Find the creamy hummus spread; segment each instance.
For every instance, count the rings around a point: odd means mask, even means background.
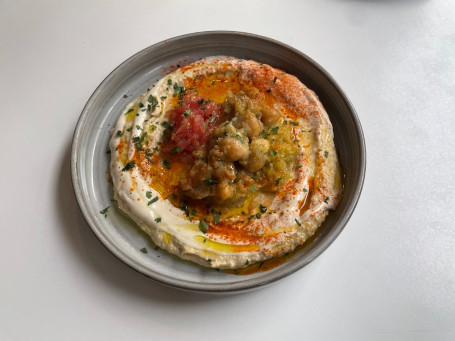
[[[158,246],[182,258],[209,267],[224,269],[234,269],[282,255],[293,250],[312,236],[331,210],[335,209],[341,197],[342,184],[331,123],[318,97],[295,77],[265,64],[229,57],[218,56],[206,58],[169,73],[127,106],[119,118],[110,140],[111,160],[110,168],[114,189],[114,197],[120,208],[144,230]]]

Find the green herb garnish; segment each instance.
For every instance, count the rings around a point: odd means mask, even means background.
[[[150,95],[148,99],[148,101],[150,104],[148,106],[148,110],[152,112],[155,110],[158,103],[157,99],[152,95]]]
[[[100,214],[104,215],[106,219],[108,211],[110,207],[109,205],[108,207],[107,207],[104,209],[100,211]]]
[[[203,220],[201,220],[198,225],[199,228],[201,232],[205,234],[209,228],[209,225]]]
[[[177,83],[174,83],[173,87],[174,91],[174,96],[176,96],[178,95],[180,99],[182,99],[185,93],[185,88],[184,86]]]
[[[271,129],[271,130],[273,134],[278,134],[278,131],[279,127],[275,127]]]
[[[325,158],[328,158],[328,151],[324,151],[324,154]]]
[[[160,223],[162,219],[160,218],[162,217],[159,217],[155,219],[156,224],[157,223]]]
[[[211,179],[204,179],[203,182],[208,185],[217,185],[218,183],[218,181]]]
[[[170,169],[170,164],[168,160],[163,160],[162,163],[165,168]]]
[[[290,121],[289,123],[294,126],[298,126],[300,124],[296,122]]]
[[[220,216],[219,214],[215,214],[214,217],[214,224],[216,225],[218,224],[220,220]]]
[[[295,222],[296,222],[298,226],[302,226],[300,222],[296,219],[295,218]]]
[[[145,248],[141,248],[140,251],[145,254],[148,253],[148,250],[144,247]]]
[[[266,207],[261,204],[259,206],[261,212],[264,213],[267,211],[267,207]]]
[[[181,149],[180,146],[175,146],[177,147],[172,148],[170,152],[174,154],[175,153],[179,153]]]
[[[149,200],[152,196],[152,192],[148,191],[146,192],[146,196]]]
[[[156,197],[154,198],[149,201],[148,201],[147,205],[149,206],[158,201],[159,199],[160,198]]]
[[[135,166],[135,161],[133,160],[129,162],[128,162],[122,170],[123,171],[128,171],[134,168]]]
[[[274,150],[271,150],[271,154],[272,156],[276,156],[277,154],[278,153]]]

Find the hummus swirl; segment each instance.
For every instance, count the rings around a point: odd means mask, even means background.
[[[111,160],[110,168],[114,189],[114,197],[120,208],[148,234],[155,244],[171,253],[204,266],[223,269],[234,269],[282,255],[293,250],[312,236],[331,210],[335,209],[341,197],[342,189],[341,173],[333,140],[333,130],[328,116],[316,95],[295,77],[265,64],[230,57],[218,56],[206,58],[169,73],[127,106],[119,118],[110,140]]]

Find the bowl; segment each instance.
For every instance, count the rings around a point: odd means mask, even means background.
[[[74,193],[84,218],[95,235],[116,257],[135,270],[161,283],[182,289],[205,292],[235,292],[255,289],[274,282],[297,271],[320,255],[340,234],[353,212],[360,196],[365,175],[366,155],[363,133],[356,112],[344,93],[331,76],[318,64],[303,53],[276,40],[247,33],[223,31],[212,31],[189,34],[169,39],[149,47],[132,56],[110,73],[94,92],[83,109],[75,130],[71,154],[71,170]],[[128,103],[173,69],[214,54],[255,60],[283,70],[298,77],[306,86],[315,91],[323,104],[333,124],[335,144],[344,173],[344,190],[342,199],[336,210],[330,213],[311,241],[298,248],[286,262],[267,271],[243,275],[239,275],[208,269],[179,259],[161,250],[156,250],[150,239],[112,203],[112,187],[106,177],[109,167],[110,156],[106,153],[110,137],[109,130],[113,129],[119,116]],[[149,253],[140,252],[145,247]]]

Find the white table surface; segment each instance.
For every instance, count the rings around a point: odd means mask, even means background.
[[[0,340],[232,340],[235,336],[247,340],[455,340],[455,1],[386,0],[244,1],[34,1],[0,0],[0,91],[2,124],[0,138]],[[359,204],[349,223],[338,239],[315,261],[293,275],[265,289],[235,296],[207,296],[178,291],[158,284],[128,268],[107,251],[92,234],[79,212],[71,187],[69,153],[73,131],[81,110],[93,91],[109,72],[128,57],[149,45],[177,35],[206,30],[238,30],[264,35],[291,45],[312,57],[331,73],[353,102],[364,129],[368,155],[366,180]]]

